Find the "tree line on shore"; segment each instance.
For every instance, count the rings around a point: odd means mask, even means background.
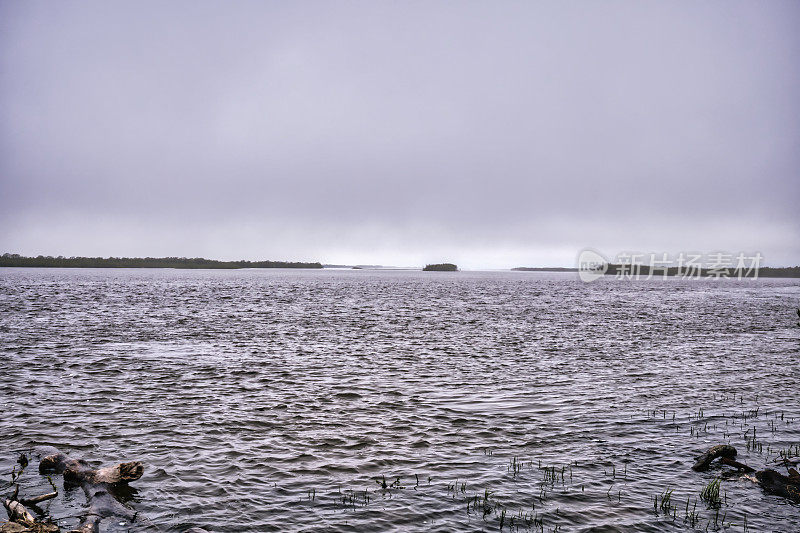
[[[164,268],[187,269],[230,269],[253,268],[296,268],[321,269],[323,264],[316,262],[258,261],[241,260],[237,261],[220,261],[202,258],[168,257],[154,258],[150,257],[140,258],[112,257],[105,258],[99,257],[83,257],[45,256],[27,257],[16,254],[5,253],[0,258],[0,267],[34,267],[89,268]]]
[[[676,277],[696,277],[700,278],[709,277],[744,278],[764,277],[771,278],[800,278],[800,266],[788,267],[761,267],[754,269],[721,268],[716,269],[693,267],[678,267],[660,268],[638,263],[636,264],[606,264],[605,275],[626,276],[644,276],[661,277],[665,276]],[[580,272],[579,268],[547,267],[514,267],[511,271]],[[596,267],[598,271],[603,271],[604,265]]]
[[[651,276],[655,277],[664,276],[696,277],[700,278],[713,277],[737,278],[772,277],[800,278],[800,266],[790,267],[759,267],[758,269],[738,268],[731,267],[725,268],[676,267],[660,268],[642,264],[608,264],[605,275],[616,275]]]

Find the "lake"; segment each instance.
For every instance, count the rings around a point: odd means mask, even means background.
[[[574,273],[297,270],[15,269],[0,269],[0,471],[4,493],[18,454],[44,443],[98,464],[141,459],[146,469],[128,503],[164,531],[183,531],[194,525],[213,531],[500,531],[567,531],[742,531],[745,518],[751,531],[797,531],[800,507],[764,492],[756,484],[736,476],[722,480],[723,504],[709,510],[698,494],[723,471],[692,472],[693,458],[713,444],[730,443],[738,449],[738,459],[758,469],[774,465],[780,454],[800,452],[800,333],[794,308],[800,307],[800,279],[620,281],[610,277],[586,285]],[[66,529],[78,523],[84,493],[74,488],[50,503],[49,512]],[[21,492],[32,495],[50,491],[48,481],[29,466],[22,479]],[[113,522],[108,531],[140,531],[143,527]],[[668,515],[659,506],[669,489],[674,506]]]

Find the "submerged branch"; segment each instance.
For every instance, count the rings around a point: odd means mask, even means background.
[[[712,447],[706,452],[698,457],[696,463],[692,468],[696,471],[706,471],[714,459],[721,457],[719,463],[737,468],[740,472],[756,472],[753,476],[744,474],[744,477],[758,483],[764,491],[773,494],[789,499],[800,504],[800,474],[793,468],[788,468],[789,476],[783,475],[770,468],[758,471],[747,465],[733,459],[737,454],[736,448],[729,445],[718,445]]]

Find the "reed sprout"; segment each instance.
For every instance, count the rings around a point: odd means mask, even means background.
[[[703,488],[700,494],[701,499],[706,502],[707,506],[710,508],[717,508],[722,505],[722,500],[720,498],[721,479],[717,478],[710,482],[707,486]]]

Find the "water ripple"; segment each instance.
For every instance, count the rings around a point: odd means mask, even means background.
[[[136,458],[147,466],[131,503],[152,521],[176,532],[198,525],[214,531],[498,531],[499,524],[524,531],[662,531],[690,529],[682,508],[720,471],[698,474],[689,469],[694,455],[711,444],[729,442],[737,447],[742,461],[760,468],[774,461],[781,451],[800,444],[800,408],[796,369],[800,347],[792,309],[800,306],[800,284],[795,280],[763,280],[743,282],[668,281],[579,283],[572,275],[531,273],[437,273],[353,271],[219,271],[3,269],[0,273],[0,395],[5,416],[0,418],[0,471],[9,472],[18,453],[40,443],[56,446],[97,464]],[[740,529],[745,515],[752,530],[794,531],[799,507],[766,494],[747,480],[724,480],[726,522]],[[49,507],[63,527],[72,527],[81,511],[82,494],[69,491]],[[678,507],[674,518],[653,510],[653,497],[672,487]],[[714,514],[700,504],[698,529],[714,528]],[[33,472],[23,480],[31,491],[48,483]],[[745,432],[755,427],[762,447],[752,446]]]

